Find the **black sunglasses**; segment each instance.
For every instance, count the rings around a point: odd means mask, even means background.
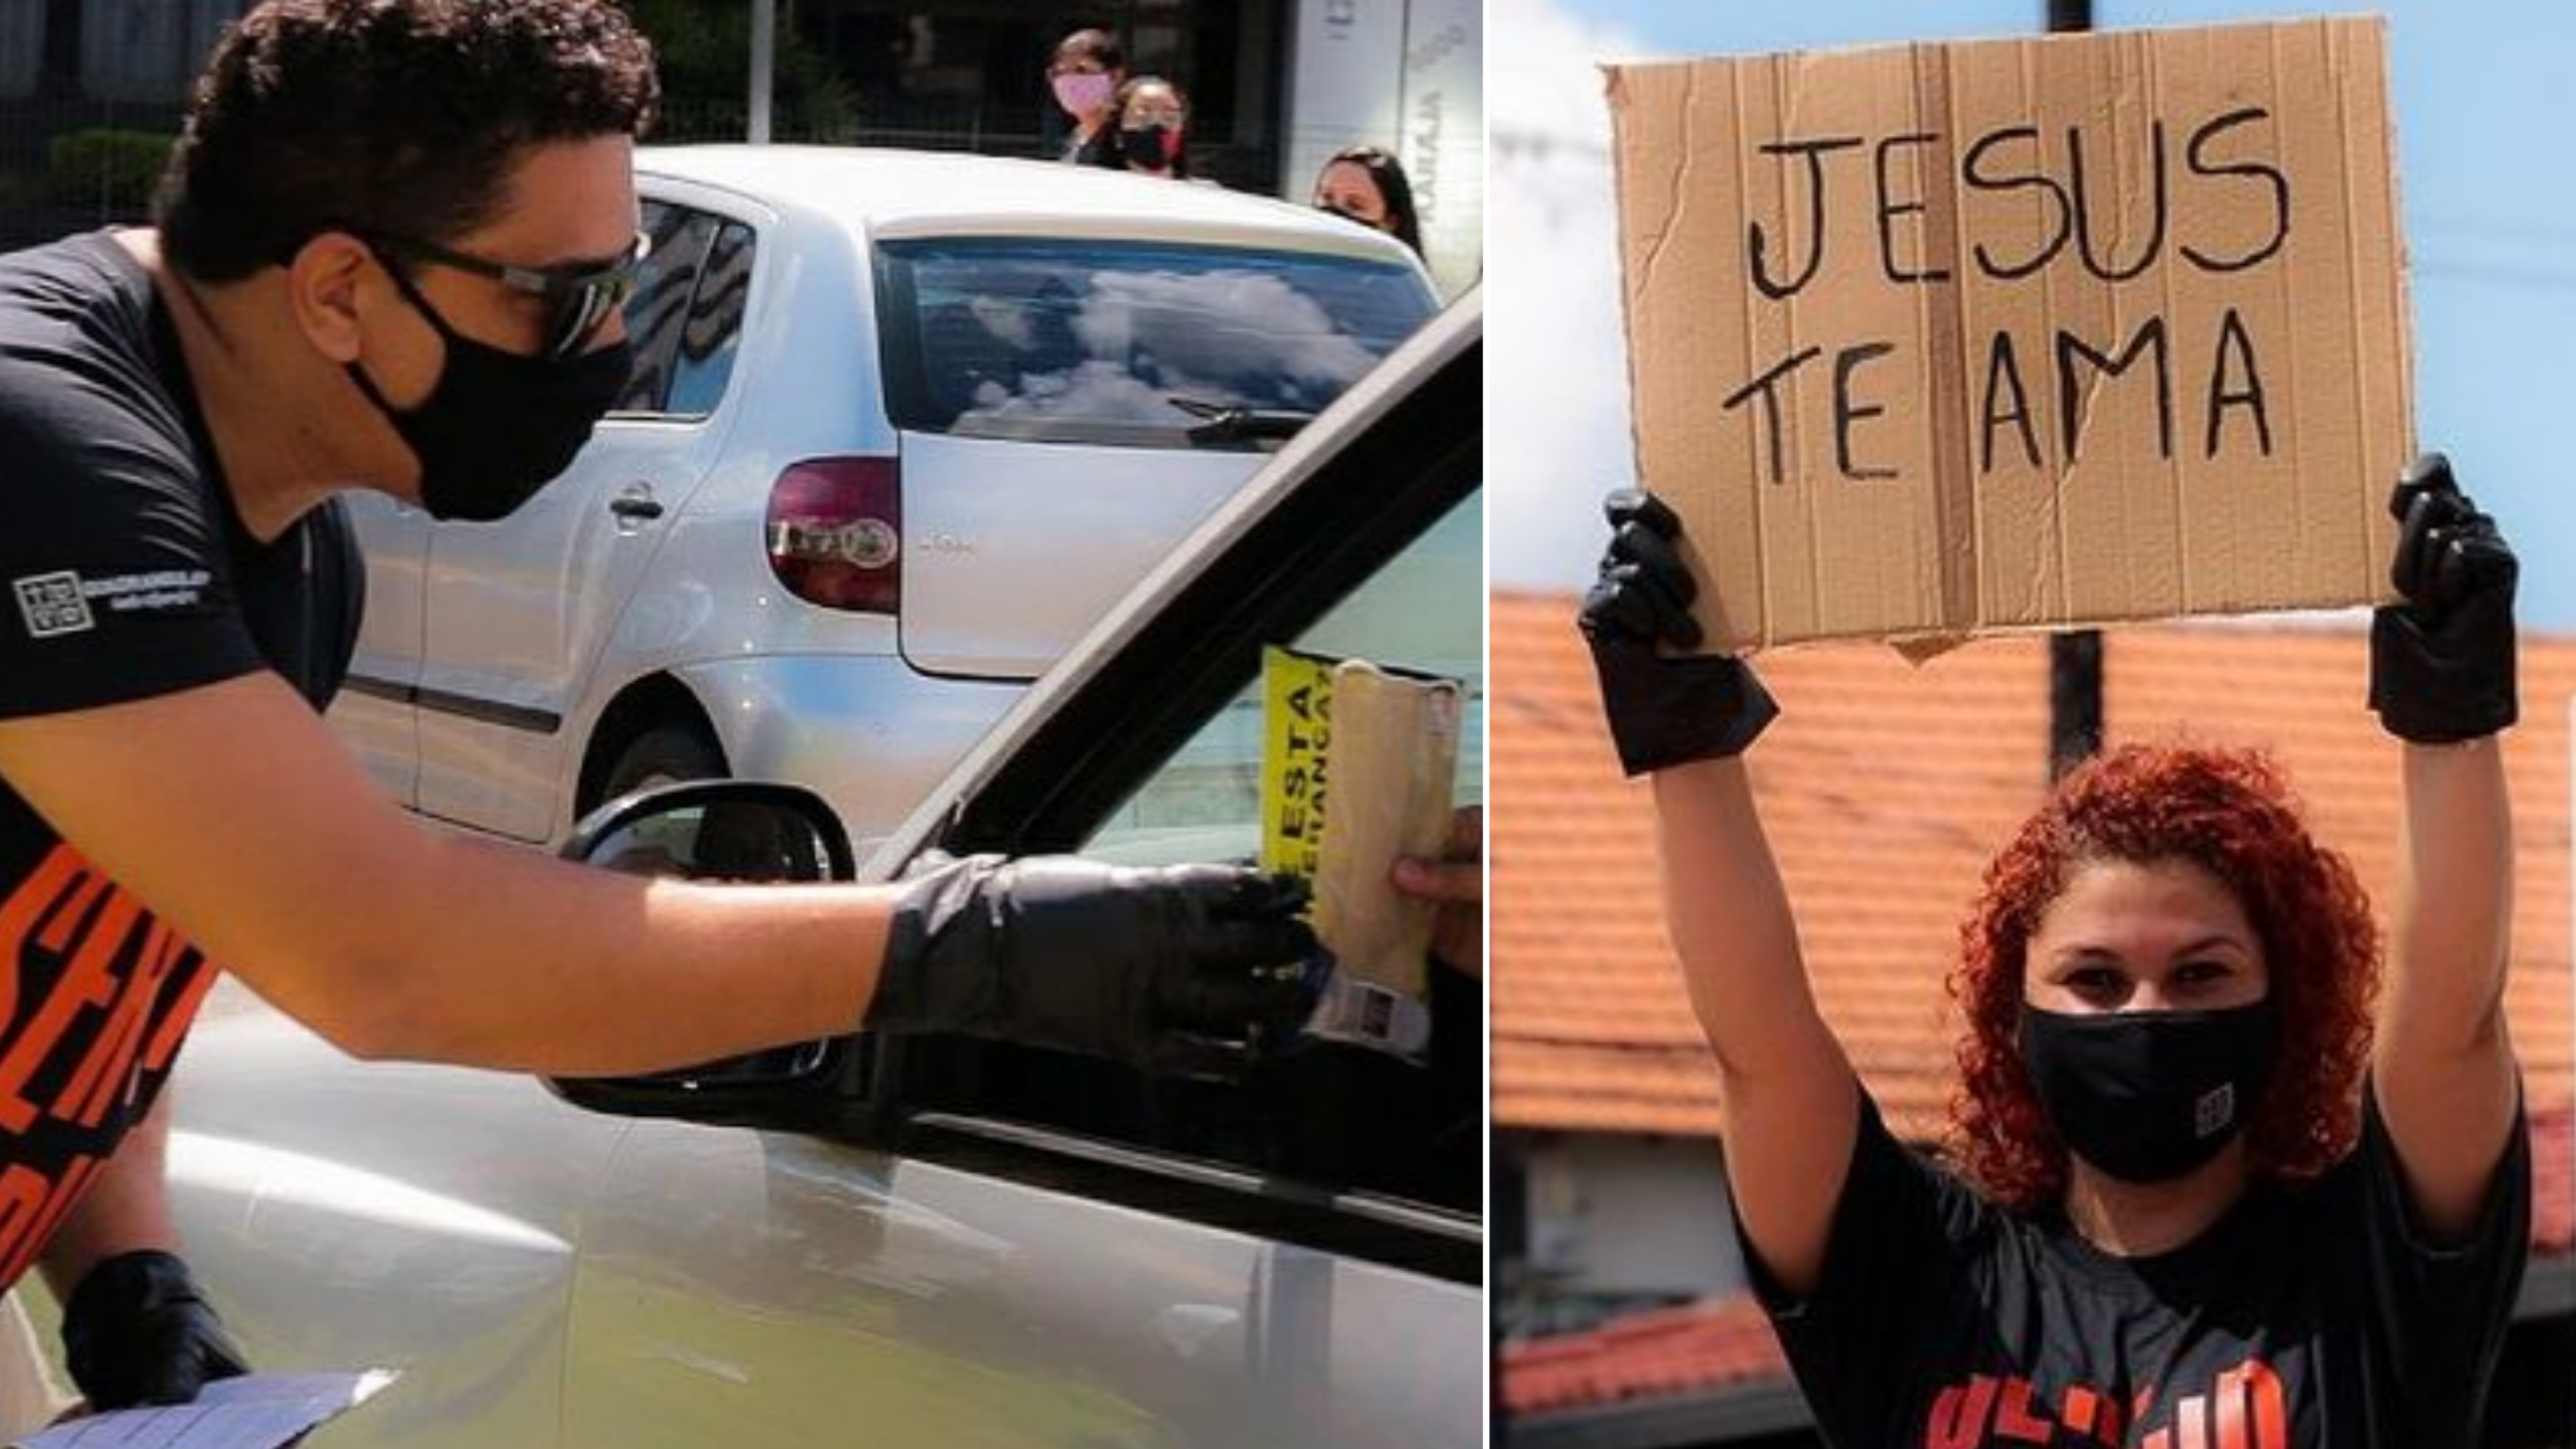
[[[548,307],[543,356],[556,360],[578,353],[637,289],[641,267],[652,249],[649,236],[639,233],[623,255],[606,265],[530,268],[499,263],[419,239],[370,230],[360,234],[372,245],[442,266],[495,280],[512,289],[545,299]]]

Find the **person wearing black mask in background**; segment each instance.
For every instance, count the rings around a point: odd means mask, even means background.
[[[364,574],[336,494],[371,489],[446,519],[502,519],[569,463],[627,378],[623,305],[642,259],[631,151],[658,101],[650,48],[611,0],[265,0],[224,35],[195,91],[148,230],[101,231],[0,258],[0,881],[0,1057],[23,1068],[0,1120],[0,1290],[40,1267],[63,1300],[68,1363],[93,1408],[184,1400],[242,1364],[178,1254],[160,1177],[170,1098],[159,1089],[217,966],[350,1053],[576,1076],[636,1075],[859,1030],[960,1032],[1120,1059],[1152,1072],[1212,1037],[1241,1041],[1302,1011],[1292,963],[1311,947],[1293,888],[1231,867],[1125,870],[1072,859],[953,861],[899,887],[766,887],[638,878],[435,832],[386,798],[321,720],[354,648]]]
[[[1120,88],[1115,99],[1118,152],[1126,169],[1132,172],[1180,180],[1191,180],[1186,149],[1188,110],[1186,98],[1174,83],[1162,77],[1149,75],[1135,77]]]
[[[1793,918],[1740,755],[1777,711],[1752,670],[1736,657],[1685,657],[1700,642],[1674,514],[1646,494],[1611,495],[1612,542],[1581,615],[1623,767],[1654,778],[1669,931],[1718,1066],[1734,1223],[1757,1289],[1826,1440],[1838,1446],[2087,1443],[2330,1449],[2473,1444],[2528,1247],[2531,1172],[2515,1058],[2503,1023],[2513,849],[2498,734],[2516,719],[2512,552],[2431,454],[2398,485],[2397,603],[2376,614],[2369,700],[2403,747],[2405,871],[2384,987],[2369,904],[2344,857],[2312,840],[2273,769],[2256,755],[2192,746],[2123,748],[2073,771],[1992,863],[1950,980],[1965,1025],[1948,1162],[1920,1158],[1892,1138],[1810,995]]]
[[[1318,173],[1312,200],[1317,207],[1395,237],[1420,256],[1425,254],[1410,181],[1396,156],[1375,145],[1355,145],[1335,153]]]
[[[1089,27],[1066,36],[1057,47],[1046,72],[1051,94],[1059,108],[1072,120],[1072,130],[1058,159],[1071,163],[1118,170],[1115,97],[1129,76],[1124,49],[1108,31]]]

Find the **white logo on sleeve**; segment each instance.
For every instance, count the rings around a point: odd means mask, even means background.
[[[16,579],[13,585],[20,613],[32,638],[45,638],[90,630],[95,625],[78,574],[68,571]]]
[[[19,609],[30,636],[38,639],[84,632],[96,627],[93,602],[113,615],[193,610],[203,606],[211,575],[207,570],[168,570],[86,581],[70,570],[12,581]]]

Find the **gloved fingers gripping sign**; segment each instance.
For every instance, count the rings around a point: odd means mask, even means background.
[[[1624,488],[1606,495],[1603,508],[1613,534],[1577,620],[1592,653],[1611,733],[1625,771],[1631,777],[1699,759],[1736,756],[1746,749],[1776,715],[1777,707],[1748,664],[1729,655],[1691,656],[1705,636],[1690,610],[1698,591],[1679,553],[1681,526],[1671,508],[1649,494]]]
[[[2514,601],[2520,567],[2496,522],[2459,489],[2447,456],[2428,452],[2407,468],[2390,494],[2390,511],[2402,524],[2389,575],[2401,601],[2376,610],[2372,626],[2370,703],[2392,735],[2419,745],[2455,744],[2496,734],[2518,720]]]

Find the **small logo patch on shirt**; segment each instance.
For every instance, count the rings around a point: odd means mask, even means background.
[[[2207,1138],[2229,1127],[2235,1120],[2236,1107],[2233,1083],[2222,1085],[2199,1098],[2195,1106],[2195,1132],[2198,1137]]]
[[[31,638],[45,638],[81,632],[94,628],[94,620],[78,575],[68,570],[54,573],[17,579],[13,584],[20,613]]]

